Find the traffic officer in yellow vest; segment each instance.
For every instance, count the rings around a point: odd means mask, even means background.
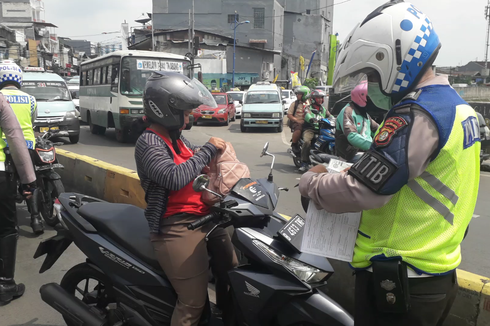
[[[16,284],[14,280],[16,253],[18,235],[17,228],[16,205],[17,181],[15,174],[7,172],[6,161],[6,156],[4,152],[6,144],[3,138],[7,139],[12,158],[14,162],[21,184],[21,191],[25,198],[30,197],[35,189],[35,184],[36,178],[31,159],[22,130],[16,115],[4,96],[0,92],[0,134],[3,133],[3,137],[0,137],[0,306],[7,304],[12,300],[23,295],[26,287],[22,284]],[[9,81],[15,77],[2,75],[0,78],[0,84]]]
[[[26,142],[27,148],[31,151],[35,151],[35,136],[33,128],[33,123],[37,114],[37,103],[34,97],[20,90],[23,76],[21,68],[13,61],[9,60],[0,61],[0,92],[4,95],[14,111],[21,126]],[[35,195],[26,200],[31,216],[31,226],[35,234],[42,234],[44,231],[44,227],[38,211],[37,198],[38,194],[36,189]]]
[[[335,91],[345,91],[353,88],[361,78],[360,73],[366,74],[369,81],[377,81],[381,92],[395,104],[387,114],[375,137],[371,148],[349,171],[330,175],[321,164],[303,175],[300,181],[300,193],[327,211],[335,213],[362,211],[362,218],[351,265],[356,270],[355,311],[355,326],[372,325],[380,326],[395,325],[432,326],[441,325],[448,314],[458,290],[456,270],[461,261],[460,245],[472,216],[478,195],[480,142],[476,112],[450,87],[447,77],[435,75],[432,66],[441,45],[430,19],[411,3],[395,0],[376,9],[347,36],[339,51],[334,76]]]

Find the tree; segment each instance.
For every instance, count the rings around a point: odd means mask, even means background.
[[[316,78],[308,78],[304,81],[303,85],[306,86],[311,89],[315,89],[319,82],[320,81]]]

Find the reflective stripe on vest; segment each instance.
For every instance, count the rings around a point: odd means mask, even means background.
[[[410,180],[407,185],[418,197],[435,210],[445,218],[451,225],[453,224],[454,214],[449,211],[451,210],[431,195],[415,180]],[[437,178],[436,180],[440,182]]]

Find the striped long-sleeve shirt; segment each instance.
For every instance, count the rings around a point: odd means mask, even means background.
[[[142,187],[145,192],[145,199],[147,203],[147,207],[145,211],[145,215],[148,221],[151,232],[159,233],[160,227],[160,222],[166,212],[168,197],[171,191],[176,191],[181,189],[194,180],[201,172],[204,167],[209,164],[211,160],[216,154],[218,150],[214,145],[207,143],[201,147],[194,146],[186,139],[182,135],[180,139],[196,154],[187,161],[178,165],[174,163],[173,155],[167,144],[159,136],[154,133],[146,130],[139,138],[135,147],[135,158],[137,167],[137,171],[140,178]]]

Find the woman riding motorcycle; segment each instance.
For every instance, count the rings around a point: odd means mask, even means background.
[[[211,263],[216,280],[217,306],[223,310],[223,316],[226,321],[227,305],[232,302],[228,297],[228,285],[227,272],[237,265],[237,259],[228,233],[220,227],[210,235],[207,244],[204,237],[214,225],[209,224],[195,230],[188,230],[187,225],[208,214],[211,210],[201,201],[201,193],[193,191],[192,182],[217,153],[225,148],[225,142],[221,139],[213,137],[204,145],[200,147],[193,145],[181,135],[181,131],[185,128],[192,110],[202,104],[217,108],[216,103],[206,87],[196,80],[192,80],[179,73],[167,72],[154,72],[147,82],[143,96],[145,119],[149,126],[141,135],[136,143],[135,154],[137,169],[145,195],[147,206],[145,213],[151,232],[150,236],[157,259],[179,297],[171,319],[171,326],[184,325],[189,326],[198,324],[207,300],[208,272],[208,250],[212,257]]]
[[[362,82],[351,91],[351,102],[345,106],[337,117],[335,139],[337,154],[338,155],[348,161],[353,161],[359,151],[367,151],[371,146],[373,140],[373,136],[379,126],[369,115],[367,111],[369,104],[373,105],[368,96],[368,82]]]

